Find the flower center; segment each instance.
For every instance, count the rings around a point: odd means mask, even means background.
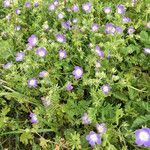
[[[64,57],[66,55],[62,52],[60,52],[60,57]]]
[[[103,89],[105,92],[108,92],[109,90],[107,86],[104,86]]]
[[[104,132],[104,128],[102,126],[98,126],[98,130],[100,133]]]
[[[35,84],[35,80],[30,80],[30,85],[34,85]]]
[[[89,10],[89,6],[87,5],[85,5],[84,8],[85,11],[88,11]]]
[[[139,137],[142,141],[148,141],[150,137],[150,135],[146,132],[140,132]]]
[[[39,54],[40,56],[44,56],[45,55],[44,51],[40,51]]]
[[[79,69],[77,69],[76,72],[77,76],[78,76],[82,75],[82,71]]]
[[[96,134],[94,134],[90,136],[90,139],[94,142],[98,141],[97,140],[97,138]]]

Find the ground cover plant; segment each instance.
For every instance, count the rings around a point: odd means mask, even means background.
[[[76,150],[148,150],[150,146],[150,68],[150,5],[149,0],[78,0],[53,0],[55,1],[47,0],[28,1],[22,0],[4,0],[0,2],[0,149],[17,150]]]

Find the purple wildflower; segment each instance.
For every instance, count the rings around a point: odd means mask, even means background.
[[[84,115],[82,117],[83,124],[91,124],[92,122],[87,113],[84,113]]]
[[[114,34],[115,32],[115,28],[112,23],[107,23],[109,24],[106,24],[105,28],[105,32],[109,34]]]
[[[58,13],[58,17],[59,19],[63,19],[64,18],[64,14],[62,13]]]
[[[72,11],[74,12],[78,12],[79,10],[79,8],[77,4],[74,4],[72,7]]]
[[[53,3],[49,5],[48,10],[51,11],[55,10],[55,5]]]
[[[117,7],[117,13],[120,14],[124,14],[125,12],[125,7],[123,5],[119,4]]]
[[[28,39],[28,42],[29,46],[33,47],[34,46],[35,46],[38,41],[38,39],[35,35],[31,35]]]
[[[60,60],[65,59],[67,56],[67,54],[65,50],[60,50],[59,52],[59,56]]]
[[[128,30],[128,34],[133,34],[135,31],[136,30],[132,27],[129,27]]]
[[[105,7],[104,10],[105,13],[108,14],[112,12],[112,11],[111,7]]]
[[[43,78],[44,77],[48,76],[48,72],[46,71],[42,71],[39,73],[39,77]]]
[[[28,43],[26,46],[27,51],[28,50],[31,50],[33,47]]]
[[[95,49],[95,50],[99,57],[103,58],[104,56],[104,52],[100,49],[101,48],[97,45]]]
[[[83,75],[83,69],[81,67],[77,66],[75,66],[75,68],[73,72],[72,73],[75,77],[77,79],[81,78]]]
[[[99,27],[98,24],[94,23],[93,25],[92,23],[92,31],[94,32],[98,31]]]
[[[11,3],[11,1],[9,0],[4,0],[4,1],[3,3],[4,7],[9,7]]]
[[[54,5],[57,6],[59,2],[57,1],[59,0],[54,0]]]
[[[44,57],[45,56],[47,52],[45,48],[38,48],[36,52],[36,54],[40,56],[40,57]]]
[[[16,14],[19,15],[21,12],[21,10],[17,8],[16,10]]]
[[[101,66],[101,64],[99,60],[97,60],[95,66],[96,68],[100,68]]]
[[[72,27],[70,27],[71,23],[69,19],[67,22],[63,22],[62,25],[62,27],[68,29]]]
[[[126,23],[130,22],[132,20],[128,17],[123,16],[122,19],[123,22]]]
[[[5,69],[10,69],[12,65],[12,62],[9,62],[3,65],[4,70]]]
[[[20,25],[16,25],[15,27],[15,31],[19,31],[21,28],[21,26]]]
[[[121,34],[123,31],[124,30],[120,27],[115,27],[115,32]]]
[[[32,79],[28,80],[28,86],[29,88],[34,87],[34,88],[37,87],[38,81],[36,78],[30,78]]]
[[[90,142],[88,143],[92,146],[95,146],[97,144],[101,144],[101,139],[100,135],[95,133],[96,132],[90,131],[89,135],[86,136],[86,140]]]
[[[25,5],[26,8],[30,8],[31,7],[31,3],[30,2],[26,2]]]
[[[82,8],[86,13],[90,11],[92,7],[91,3],[87,2],[88,3],[84,3],[82,6]]]
[[[150,28],[150,21],[148,23],[147,21],[147,25],[146,23],[147,28]]]
[[[39,6],[39,3],[37,2],[35,2],[34,5],[35,8]]]
[[[56,41],[62,43],[63,43],[67,40],[65,38],[62,34],[58,34],[57,36],[56,34]]]
[[[17,52],[16,57],[16,61],[23,61],[24,57],[24,53],[22,52]]]
[[[74,87],[73,86],[71,83],[68,83],[66,87],[67,90],[69,91],[73,90]]]
[[[36,114],[30,112],[30,115],[29,115],[31,119],[30,121],[33,125],[34,124],[38,123],[38,119]]]
[[[144,48],[144,52],[147,54],[150,54],[150,48]]]
[[[135,131],[136,141],[135,141],[138,146],[140,146],[144,145],[146,147],[150,147],[150,128],[141,128],[143,129],[139,129]]]
[[[106,84],[102,86],[102,92],[107,95],[111,88],[107,85],[109,84]]]
[[[103,123],[101,124],[97,124],[96,127],[98,131],[101,135],[105,133],[107,129],[105,124]]]

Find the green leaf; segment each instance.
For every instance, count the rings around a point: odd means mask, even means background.
[[[29,142],[30,140],[30,144],[32,139],[33,139],[33,135],[28,131],[27,131],[23,133],[22,133],[20,137],[20,141],[24,144],[27,145]]]
[[[146,116],[141,116],[136,119],[135,120],[132,125],[132,129],[133,128],[140,126],[143,126],[147,124],[149,122],[150,124],[150,115],[144,115]]]

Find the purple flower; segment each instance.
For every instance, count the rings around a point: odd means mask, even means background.
[[[15,31],[19,31],[21,28],[21,26],[20,25],[16,25],[15,27]]]
[[[11,1],[9,0],[4,0],[4,1],[3,3],[4,7],[9,7],[11,3]]]
[[[96,127],[98,131],[101,135],[104,134],[107,129],[105,124],[103,123],[101,124],[97,124]]]
[[[91,3],[87,2],[88,3],[84,3],[82,6],[82,8],[85,12],[89,12],[90,11],[92,7]]]
[[[56,34],[56,41],[62,43],[63,43],[67,40],[65,38],[62,34],[58,34],[57,36]]]
[[[57,6],[58,4],[58,0],[54,0],[54,5]]]
[[[147,25],[146,23],[147,28],[150,28],[150,21],[148,23],[147,21]]]
[[[105,7],[104,10],[105,13],[108,14],[112,12],[112,9],[109,7]]]
[[[12,62],[9,62],[3,65],[4,70],[5,69],[10,69],[12,65]]]
[[[125,7],[123,5],[119,4],[117,7],[117,13],[120,14],[124,14],[125,12]]]
[[[67,56],[67,54],[65,50],[60,50],[59,52],[59,56],[60,60],[65,59]]]
[[[31,35],[28,39],[28,42],[29,46],[33,47],[34,46],[35,46],[38,41],[38,39],[35,35]]]
[[[107,95],[111,88],[107,85],[109,84],[106,84],[102,86],[102,92]]]
[[[101,139],[100,135],[95,133],[96,132],[90,131],[89,135],[86,136],[86,140],[90,142],[88,143],[92,146],[95,146],[97,144],[101,144]]]
[[[62,13],[58,13],[58,17],[59,19],[63,19],[64,18],[64,14]]]
[[[49,5],[48,10],[51,11],[55,10],[55,5],[53,3]]]
[[[39,5],[38,1],[37,3],[36,1],[34,4],[34,7],[38,7]]]
[[[26,8],[30,8],[31,7],[31,3],[30,2],[26,2],[25,5]]]
[[[69,19],[67,22],[63,22],[62,25],[62,27],[68,29],[72,27],[70,27],[71,23]]]
[[[79,8],[77,4],[74,4],[72,7],[72,11],[74,12],[78,12],[79,10]]]
[[[16,14],[19,15],[21,12],[21,10],[17,8],[16,10]]]
[[[87,113],[84,113],[84,115],[82,117],[83,124],[91,124],[92,122]]]
[[[69,91],[73,90],[74,87],[73,86],[71,83],[68,83],[66,87],[67,90]]]
[[[101,66],[101,64],[99,60],[97,60],[95,66],[96,68],[100,68]]]
[[[30,78],[32,79],[28,80],[28,86],[29,88],[34,87],[34,88],[37,87],[38,81],[36,78]]]
[[[43,78],[44,77],[48,76],[48,72],[46,71],[42,71],[39,73],[39,77]]]
[[[99,27],[98,24],[94,23],[93,25],[92,23],[92,31],[94,32],[98,31]]]
[[[123,31],[124,30],[120,27],[115,27],[115,30],[117,34],[118,32],[120,35]]]
[[[22,52],[17,52],[16,57],[16,61],[23,61],[24,57],[24,53]]]
[[[133,34],[135,31],[136,30],[132,27],[129,27],[128,30],[128,34]]]
[[[45,48],[38,48],[36,52],[36,54],[40,56],[40,57],[44,57],[45,56],[47,52]]]
[[[136,141],[135,141],[138,146],[140,146],[144,145],[146,147],[150,147],[150,128],[141,128],[143,129],[139,129],[135,131]]]
[[[109,24],[106,24],[105,28],[105,32],[109,34],[114,34],[115,32],[115,28],[112,23],[107,23]]]
[[[132,20],[128,17],[123,16],[122,19],[123,22],[126,23],[130,22]]]
[[[144,48],[144,52],[147,54],[150,54],[150,48]]]
[[[75,66],[75,68],[73,72],[72,73],[75,77],[77,79],[81,78],[83,75],[83,69],[81,67],[77,66]]]
[[[104,52],[100,49],[101,48],[97,45],[95,49],[95,50],[99,57],[103,58],[104,56]]]
[[[33,125],[34,124],[38,123],[38,119],[36,114],[30,112],[30,115],[29,115],[31,119],[30,121]]]

